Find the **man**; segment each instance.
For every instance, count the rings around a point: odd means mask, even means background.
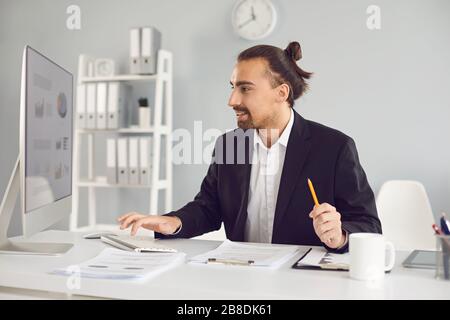
[[[252,47],[240,53],[230,80],[232,88],[229,105],[235,112],[239,129],[224,134],[217,140],[212,163],[194,200],[180,209],[161,216],[148,216],[133,212],[123,215],[118,219],[122,229],[132,226],[132,235],[141,227],[156,231],[155,236],[164,238],[177,237],[188,238],[219,229],[223,221],[228,240],[239,241],[311,245],[322,245],[330,251],[341,252],[348,250],[348,235],[354,232],[370,232],[381,233],[381,225],[378,218],[373,194],[359,160],[354,140],[342,133],[314,122],[306,120],[293,110],[294,100],[300,97],[307,88],[306,80],[312,75],[302,70],[295,62],[301,58],[301,49],[298,42],[291,42],[285,50],[276,47],[263,45]],[[315,206],[307,183],[308,177],[313,181],[320,204]]]

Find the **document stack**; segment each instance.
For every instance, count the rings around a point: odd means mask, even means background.
[[[89,260],[83,262],[76,266],[68,266],[56,269],[50,272],[52,274],[67,276],[78,276],[84,278],[100,279],[138,281],[144,281],[149,279],[183,263],[185,259],[186,254],[181,252],[171,253],[160,253],[154,252],[149,254],[134,252],[129,252],[113,248],[106,248],[95,257]]]
[[[151,137],[130,137],[128,138],[107,138],[107,145],[106,161],[107,169],[107,182],[110,184],[137,185],[142,185],[147,186],[150,184],[151,156]]]

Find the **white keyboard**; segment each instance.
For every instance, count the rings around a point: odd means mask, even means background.
[[[102,236],[101,240],[106,243],[124,250],[140,252],[164,252],[168,253],[173,252],[177,252],[177,250],[163,245],[158,241],[151,237],[143,236],[117,235],[113,236]]]

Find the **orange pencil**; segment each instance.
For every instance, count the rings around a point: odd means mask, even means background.
[[[308,177],[308,185],[314,201],[315,205],[319,205],[318,199],[316,194],[312,183],[310,179]]]

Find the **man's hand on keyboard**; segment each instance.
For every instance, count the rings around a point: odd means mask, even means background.
[[[118,220],[121,230],[126,229],[131,226],[131,235],[134,236],[139,228],[141,227],[160,233],[167,235],[173,234],[181,225],[181,221],[178,217],[164,216],[150,215],[146,215],[135,212],[130,212],[119,217]]]

